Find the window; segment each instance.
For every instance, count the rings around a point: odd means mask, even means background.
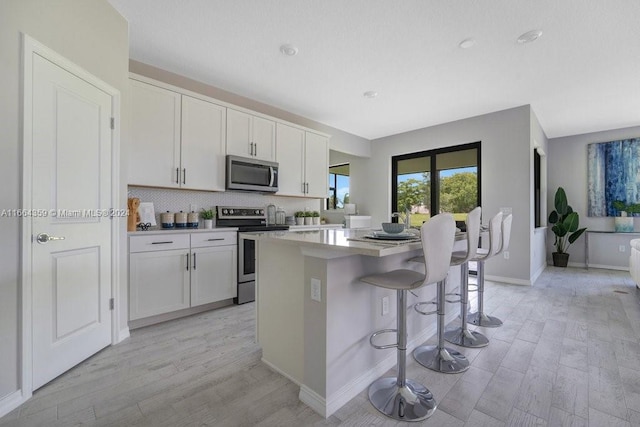
[[[534,149],[534,209],[535,227],[541,227],[541,157],[537,149]]]
[[[345,203],[349,203],[349,163],[344,164],[329,166],[329,197],[327,200],[326,209],[343,209]]]
[[[435,213],[442,212],[452,212],[457,221],[464,221],[468,212],[480,205],[480,142],[463,145],[397,156],[392,157],[392,208],[394,212],[404,212],[407,206],[411,212],[411,225],[419,227]]]

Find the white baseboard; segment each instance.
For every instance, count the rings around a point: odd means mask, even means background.
[[[485,274],[485,280],[505,283],[526,286],[531,286],[532,282],[530,280],[526,280],[507,277],[488,275]]]
[[[327,407],[326,400],[311,389],[303,384],[300,388],[299,397],[300,400],[316,412],[325,418],[330,417],[328,416],[332,415],[327,413]]]
[[[130,331],[128,327],[124,327],[126,328],[121,329],[117,332],[116,341],[114,344],[118,344],[127,339],[130,337]]]
[[[11,393],[0,399],[0,418],[4,416],[18,407],[24,403],[28,400],[30,396],[25,396],[21,389]]]
[[[596,268],[613,270],[624,271],[629,271],[629,267],[627,266],[613,266],[609,265],[593,264],[589,263],[589,268]]]
[[[534,274],[530,279],[530,283],[533,284],[544,271],[545,270],[547,265],[545,264],[543,264]]]

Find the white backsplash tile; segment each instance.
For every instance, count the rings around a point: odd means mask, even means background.
[[[156,222],[160,225],[159,214],[165,212],[189,212],[190,206],[195,205],[198,212],[203,209],[215,208],[217,206],[262,207],[271,204],[284,208],[287,216],[291,216],[297,211],[302,211],[306,209],[312,211],[320,211],[324,199],[309,199],[290,197],[286,197],[245,192],[214,192],[138,187],[128,186],[128,197],[137,197],[142,202],[149,202],[153,203],[156,216]]]

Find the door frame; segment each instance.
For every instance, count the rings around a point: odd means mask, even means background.
[[[120,91],[101,80],[81,67],[40,43],[28,35],[22,33],[22,142],[22,208],[26,213],[33,209],[42,209],[31,204],[32,185],[32,173],[31,160],[33,155],[32,114],[33,79],[33,55],[37,54],[110,95],[112,99],[112,107],[111,116],[116,124],[111,134],[111,207],[119,207],[120,191]],[[31,273],[32,259],[32,233],[31,218],[26,216],[21,219],[21,257],[20,261],[21,279],[21,315],[19,325],[21,332],[21,341],[19,345],[20,375],[21,404],[32,396],[33,390],[32,363],[33,359],[32,346],[32,277]],[[118,323],[120,316],[120,267],[121,229],[123,229],[123,218],[114,215],[111,220],[111,296],[114,300],[114,307],[111,313],[111,345],[115,344],[128,337],[128,328],[120,330]]]

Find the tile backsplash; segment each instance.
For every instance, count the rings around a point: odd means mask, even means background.
[[[271,204],[284,208],[287,216],[292,215],[297,211],[302,211],[306,209],[312,211],[320,211],[324,200],[320,199],[309,199],[268,195],[246,192],[213,192],[155,188],[128,186],[128,197],[134,197],[139,198],[141,202],[153,202],[157,225],[160,224],[159,214],[167,211],[174,212],[189,212],[192,205],[198,212],[203,209],[215,208],[217,206],[262,207]]]

